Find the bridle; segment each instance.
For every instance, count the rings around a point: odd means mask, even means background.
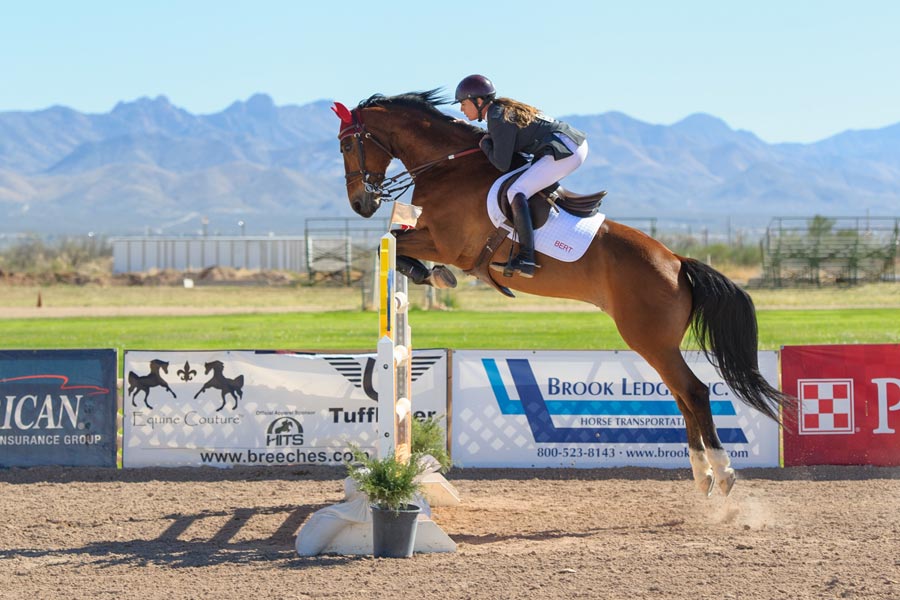
[[[378,197],[383,203],[397,200],[411,187],[415,184],[416,177],[444,161],[451,160],[480,151],[479,147],[471,148],[430,161],[386,179],[386,172],[372,172],[366,169],[366,157],[364,140],[369,140],[392,160],[397,157],[389,148],[367,129],[358,110],[350,111],[342,104],[336,103],[332,109],[341,119],[343,127],[339,131],[338,138],[340,142],[351,136],[355,139],[359,169],[345,174],[345,178],[348,185],[355,179],[361,176],[366,194]]]

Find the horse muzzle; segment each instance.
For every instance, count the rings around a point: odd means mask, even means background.
[[[381,204],[381,194],[373,191],[363,191],[354,195],[350,200],[351,207],[356,213],[365,218],[369,218],[377,211]]]

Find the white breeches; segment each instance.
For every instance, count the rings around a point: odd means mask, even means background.
[[[588,153],[588,145],[586,140],[579,146],[565,134],[556,134],[561,141],[574,153],[570,156],[556,161],[552,155],[545,155],[535,162],[508,188],[508,199],[511,203],[516,194],[520,193],[524,194],[526,198],[530,198],[541,190],[557,182],[574,171],[584,163]]]

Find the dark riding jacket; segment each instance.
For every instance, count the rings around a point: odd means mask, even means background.
[[[567,124],[539,113],[532,123],[524,127],[520,127],[503,119],[504,107],[491,103],[485,116],[488,134],[482,139],[480,146],[493,165],[505,173],[510,168],[514,154],[518,152],[533,155],[535,160],[549,154],[557,160],[573,155],[572,151],[560,140],[557,134],[565,134],[579,146],[587,139],[583,133]]]

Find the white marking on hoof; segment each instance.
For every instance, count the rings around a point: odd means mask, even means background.
[[[708,496],[711,494],[715,484],[715,476],[712,468],[707,458],[705,451],[691,449],[689,452],[689,457],[691,464],[693,476],[695,484],[700,491]]]
[[[725,450],[708,450],[708,458],[714,468],[720,491],[723,495],[728,496],[731,492],[735,483],[736,477],[734,470],[730,465],[730,460]]]
[[[734,470],[730,468],[725,469],[724,476],[720,477],[718,481],[720,492],[726,497],[730,495],[736,480],[736,476]]]

